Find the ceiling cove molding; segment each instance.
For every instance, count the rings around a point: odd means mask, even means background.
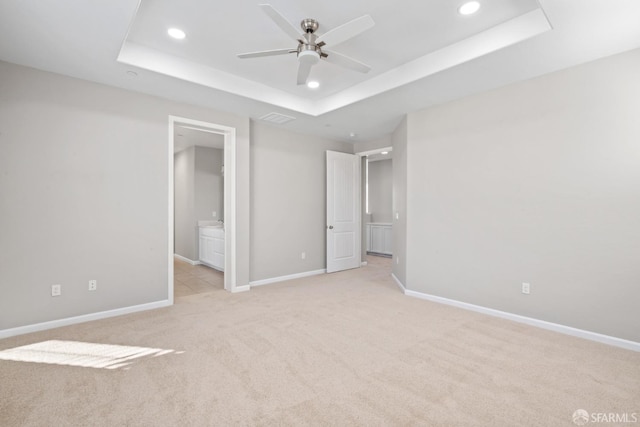
[[[202,64],[162,52],[127,40],[123,42],[117,61],[197,84],[312,116],[319,116],[421,79],[539,35],[552,29],[544,11],[538,8],[460,41],[430,53],[335,94],[315,101],[296,96],[260,83],[233,75]]]

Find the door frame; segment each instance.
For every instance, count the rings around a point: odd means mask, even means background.
[[[224,289],[230,292],[238,292],[237,286],[236,249],[236,172],[237,168],[236,161],[236,128],[198,120],[169,115],[168,120],[169,141],[168,146],[168,258],[168,299],[170,304],[174,304],[174,238],[175,231],[174,216],[174,133],[176,124],[183,124],[203,128],[210,132],[219,134],[224,137],[224,210],[225,258]]]
[[[361,174],[362,178],[361,183],[361,229],[362,227],[361,236],[361,265],[367,265],[366,250],[366,213],[366,205],[365,201],[367,197],[367,192],[366,185],[368,185],[368,161],[367,156],[380,153],[384,151],[391,152],[393,151],[393,146],[388,146],[355,153],[357,155],[361,158],[361,164],[364,157],[366,163]]]

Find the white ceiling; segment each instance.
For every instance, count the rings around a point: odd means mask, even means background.
[[[476,15],[463,17],[455,11],[462,1],[386,0],[349,1],[269,0],[293,25],[306,17],[318,19],[321,33],[368,13],[376,23],[372,29],[331,49],[359,60],[373,67],[366,75],[323,62],[315,66],[310,77],[322,83],[316,91],[296,84],[296,55],[238,60],[236,53],[296,46],[261,10],[257,1],[153,0],[116,0],[94,3],[83,0],[3,0],[0,4],[0,56],[2,60],[202,106],[233,112],[256,119],[273,111],[296,118],[281,127],[352,142],[379,138],[392,132],[404,114],[602,57],[640,47],[640,0],[480,0],[483,6]],[[182,42],[169,38],[165,30],[170,26],[181,27],[188,35]]]

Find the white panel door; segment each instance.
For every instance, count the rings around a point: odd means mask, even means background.
[[[337,152],[327,151],[327,223],[326,227],[327,239],[327,273],[360,267],[361,263],[360,192],[360,158],[356,155]]]

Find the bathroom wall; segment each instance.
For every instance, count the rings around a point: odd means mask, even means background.
[[[194,210],[194,183],[195,147],[190,147],[174,154],[174,253],[186,258],[193,260],[197,260],[197,255],[194,249],[194,235],[193,237],[194,226],[193,219],[195,215]]]
[[[194,212],[196,220],[222,220],[223,216],[224,184],[222,170],[224,159],[224,151],[220,149],[196,146],[195,151],[194,188],[194,203],[195,207]],[[213,212],[217,212],[214,217]]]
[[[198,260],[199,245],[197,223],[201,220],[218,220],[223,218],[223,179],[221,170],[223,163],[223,150],[206,147],[193,146],[174,154],[174,183],[175,223],[174,252],[178,255],[194,261]],[[212,216],[215,211],[217,216]]]
[[[392,186],[393,182],[392,167],[392,159],[369,161],[368,168],[368,188],[369,212],[371,215],[371,222],[384,223],[392,223]]]

